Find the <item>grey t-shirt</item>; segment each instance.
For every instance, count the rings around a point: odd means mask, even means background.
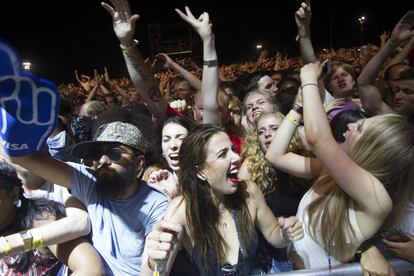
[[[139,189],[136,194],[129,198],[124,200],[98,198],[95,191],[96,179],[93,175],[90,169],[80,164],[70,163],[73,168],[71,191],[73,195],[77,197],[87,208],[90,218],[92,226],[92,240],[94,246],[103,258],[107,275],[139,275],[141,267],[141,260],[144,248],[146,235],[152,230],[153,224],[162,218],[168,204],[168,200],[166,196],[149,187],[145,182],[141,182]]]

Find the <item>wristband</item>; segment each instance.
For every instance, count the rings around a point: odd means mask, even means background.
[[[295,119],[294,119],[292,115],[288,114],[286,117],[287,120],[291,122],[297,127],[299,125],[299,121]]]
[[[303,107],[296,103],[295,103],[292,108],[294,111],[301,115],[303,114]]]
[[[316,83],[308,83],[301,86],[302,91],[304,87],[312,85],[315,86],[319,87],[320,86]]]
[[[33,245],[33,237],[30,232],[26,231],[23,231],[19,233],[24,243],[24,250],[26,251],[30,251],[32,249]]]
[[[184,78],[185,78],[185,76],[188,72],[188,71],[184,69],[185,70],[181,73],[180,74],[181,77]]]
[[[2,249],[5,254],[8,255],[11,253],[12,249],[12,248],[5,237],[3,236],[1,236],[0,239],[0,243],[4,244],[3,245]]]
[[[32,235],[33,238],[32,243],[32,249],[34,249],[43,248],[44,242],[44,241],[39,231],[35,229],[31,229],[27,231]]]
[[[203,62],[203,66],[204,65],[208,67],[213,67],[218,66],[218,60],[216,59],[217,60],[212,60],[208,61],[204,60]]]
[[[139,41],[135,39],[133,40],[133,44],[129,46],[125,46],[121,44],[120,43],[120,47],[124,53],[128,53],[128,52],[139,44]]]
[[[303,35],[299,34],[297,35],[295,39],[295,41],[298,41],[303,38],[309,37],[310,36],[308,33]]]

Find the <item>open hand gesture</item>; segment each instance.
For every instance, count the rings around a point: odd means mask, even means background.
[[[414,11],[409,11],[403,16],[394,28],[391,34],[391,40],[396,41],[399,43],[408,39],[414,35]]]
[[[108,11],[112,18],[114,31],[116,35],[120,41],[122,45],[128,46],[133,43],[133,37],[135,30],[135,26],[136,22],[139,18],[139,15],[137,14],[132,15],[131,12],[129,2],[126,0],[110,0],[113,6],[113,7],[103,2],[101,4],[104,9]]]

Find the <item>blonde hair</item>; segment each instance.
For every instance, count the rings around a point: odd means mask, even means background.
[[[252,90],[246,94],[243,100],[243,106],[242,104],[243,111],[245,114],[247,109],[246,106],[246,102],[247,98],[254,94],[259,94],[263,96],[269,104],[273,107],[273,111],[275,112],[279,111],[279,107],[277,103],[274,101],[269,93],[258,90]]]
[[[393,114],[387,114],[371,118],[372,122],[367,127],[350,154],[351,159],[378,179],[384,186],[393,202],[393,209],[380,228],[387,229],[395,225],[401,218],[409,198],[413,193],[414,185],[410,184],[414,176],[414,129],[403,117]],[[350,231],[351,243],[354,250],[359,246],[356,242],[355,231],[348,215],[353,200],[339,187],[328,173],[324,173],[315,183],[313,187],[332,184],[333,188],[310,204],[307,211],[309,215],[309,231],[315,239],[320,240],[314,235],[320,227],[321,244],[339,261],[345,257],[347,239],[346,232]]]

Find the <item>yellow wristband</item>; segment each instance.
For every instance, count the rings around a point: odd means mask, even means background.
[[[299,125],[299,121],[295,119],[294,119],[292,115],[288,114],[286,117],[288,121],[292,122],[296,127]]]
[[[44,248],[43,247],[44,241],[39,231],[35,229],[31,229],[27,231],[32,235],[33,238],[32,243],[32,249]]]
[[[3,236],[1,236],[0,239],[0,244],[3,244],[3,248],[2,249],[5,254],[8,255],[11,253],[12,249],[12,248],[5,237]]]

